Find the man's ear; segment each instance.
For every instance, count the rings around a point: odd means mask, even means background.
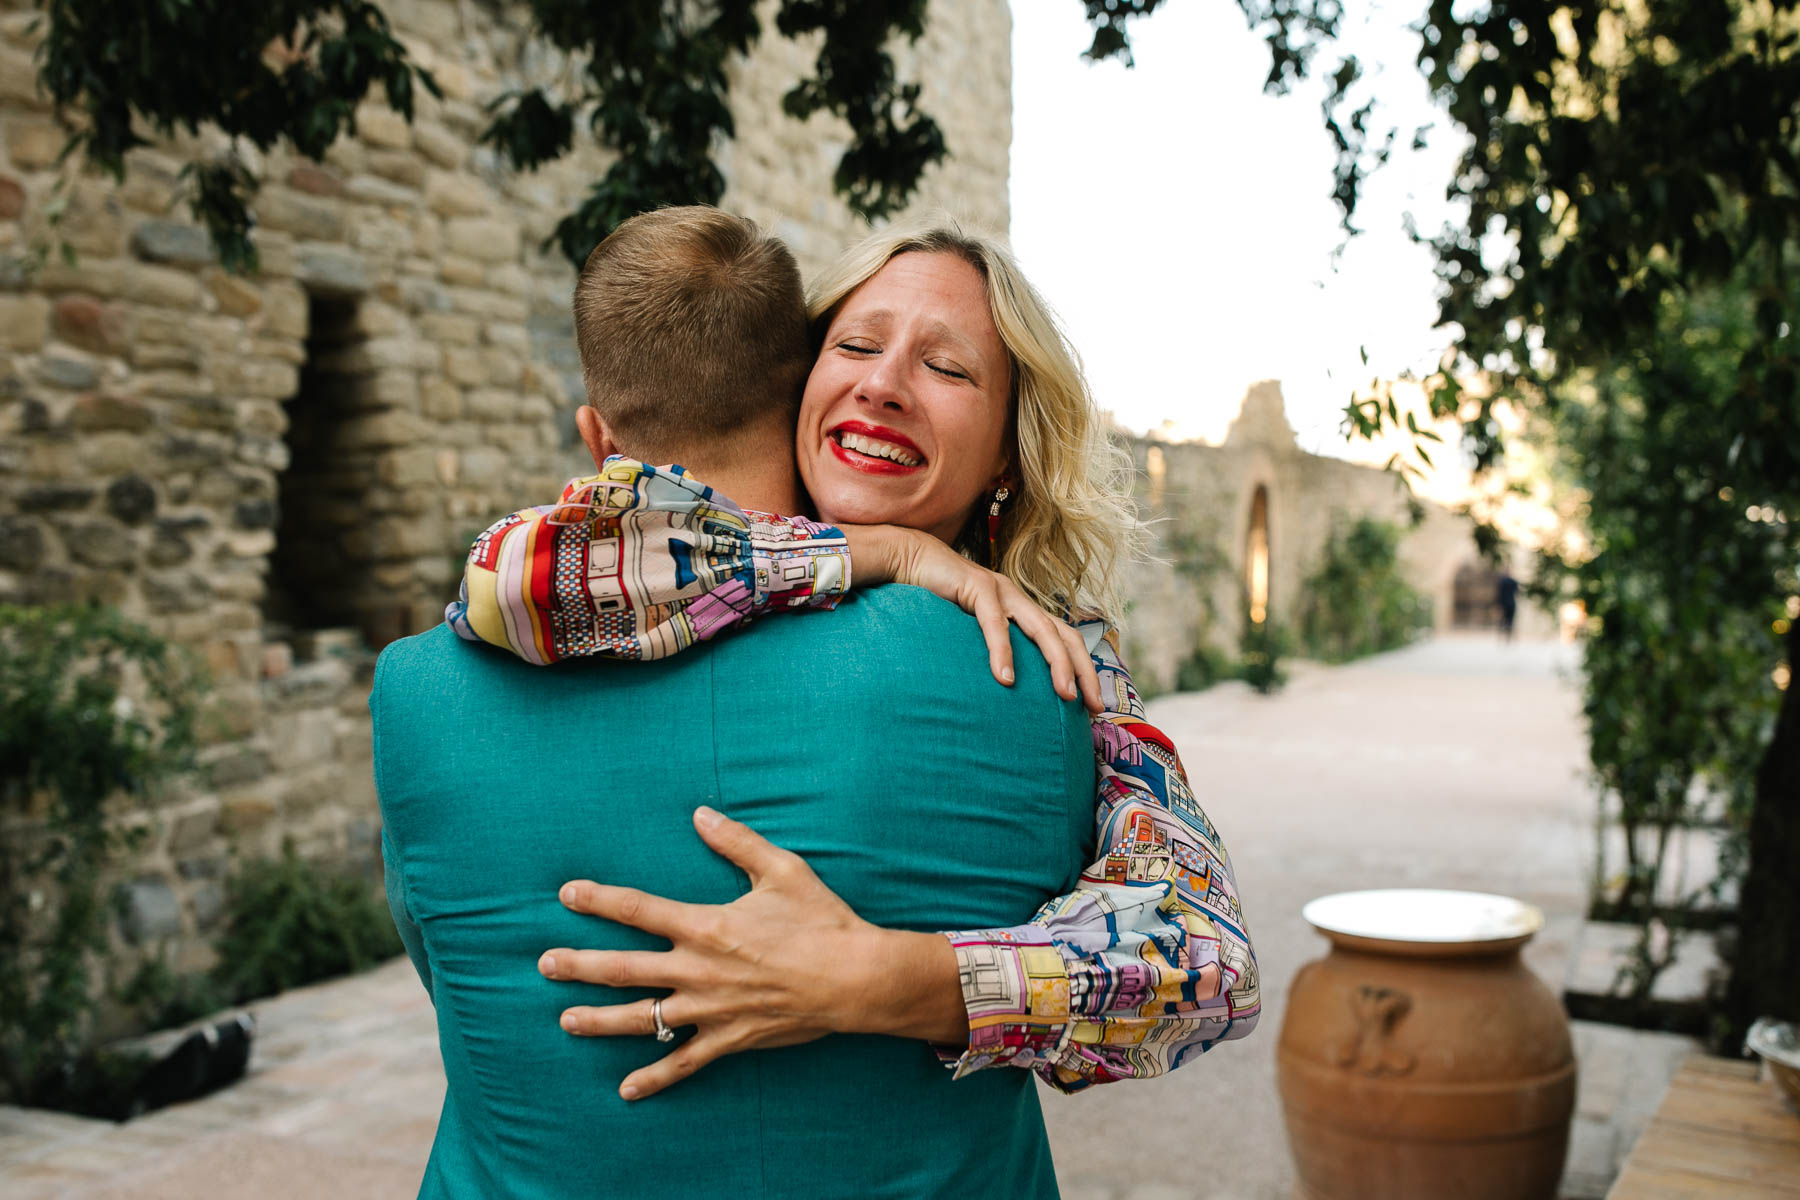
[[[592,456],[596,471],[603,470],[606,458],[621,453],[608,428],[596,409],[589,405],[581,405],[576,411],[576,425],[581,438]]]

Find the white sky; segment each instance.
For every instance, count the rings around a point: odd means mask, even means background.
[[[1349,0],[1345,41],[1364,57],[1365,75],[1402,133],[1393,161],[1366,186],[1356,222],[1364,230],[1334,264],[1341,234],[1331,192],[1332,147],[1319,117],[1320,87],[1311,84],[1279,100],[1261,92],[1269,55],[1230,0],[1176,0],[1130,28],[1137,66],[1091,65],[1080,57],[1092,35],[1075,0],[1021,0],[1013,5],[1012,243],[1025,271],[1059,313],[1084,360],[1099,403],[1130,429],[1145,430],[1171,418],[1185,435],[1220,439],[1251,381],[1279,378],[1303,449],[1342,455],[1341,413],[1352,389],[1374,377],[1434,369],[1447,337],[1434,329],[1436,286],[1427,249],[1410,244],[1402,230],[1402,214],[1411,210],[1424,230],[1435,230],[1447,211],[1442,195],[1457,148],[1432,109],[1414,59],[1418,38],[1406,29],[1423,5],[1411,0]],[[1407,150],[1413,128],[1436,119],[1439,131],[1422,153]]]

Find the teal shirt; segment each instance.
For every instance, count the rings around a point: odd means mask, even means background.
[[[1089,721],[1080,706],[1055,697],[1040,656],[1014,632],[1019,682],[1009,690],[993,681],[975,621],[924,591],[891,585],[861,594],[832,612],[793,613],[656,663],[583,660],[545,669],[458,639],[445,627],[392,644],[379,659],[371,701],[390,906],[436,1009],[448,1089],[421,1195],[432,1197],[1054,1197],[1057,1190],[1032,1074],[1002,1067],[955,1081],[922,1041],[834,1035],[802,1046],[729,1055],[667,1091],[628,1106],[615,1092],[623,1076],[667,1052],[651,1038],[572,1038],[556,1022],[568,1004],[625,1002],[649,993],[543,980],[534,964],[552,946],[655,949],[667,944],[639,931],[565,911],[555,896],[567,879],[592,878],[694,902],[727,903],[748,889],[743,873],[707,849],[692,829],[691,810],[707,803],[798,854],[866,920],[915,931],[1015,925],[1074,883],[1090,852],[1094,772]]]

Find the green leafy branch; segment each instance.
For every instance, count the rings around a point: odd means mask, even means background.
[[[411,120],[417,86],[438,95],[432,76],[412,63],[375,0],[38,0],[49,15],[39,78],[60,110],[75,117],[70,149],[119,178],[129,152],[155,136],[215,129],[224,135],[221,150],[186,164],[189,208],[212,235],[224,265],[240,272],[257,266],[251,205],[258,181],[239,144],[265,152],[284,144],[315,160],[354,126],[356,108],[378,84],[392,109]],[[558,50],[577,66],[572,83],[535,83],[496,97],[480,140],[518,169],[532,170],[572,152],[580,126],[615,159],[548,239],[576,266],[609,230],[633,214],[663,205],[718,202],[726,186],[714,150],[736,134],[729,101],[729,66],[757,44],[763,27],[753,0],[528,0],[532,37]],[[834,172],[834,187],[856,213],[871,220],[892,216],[910,202],[925,172],[951,153],[940,125],[921,106],[921,85],[900,77],[889,49],[898,41],[916,42],[926,30],[927,0],[782,0],[774,16],[781,37],[820,39],[813,69],[783,96],[784,112],[801,121],[822,112],[844,120],[852,134]],[[1097,29],[1087,57],[1130,59],[1127,23],[1156,9],[1161,0],[1083,0]]]
[[[225,136],[220,151],[186,164],[191,209],[212,234],[223,264],[236,271],[254,270],[257,262],[249,204],[258,183],[238,148],[241,141],[264,153],[285,142],[303,155],[319,159],[338,137],[354,128],[356,106],[379,83],[390,108],[411,119],[416,83],[437,94],[432,77],[409,62],[379,6],[366,0],[270,0],[248,4],[232,0],[39,0],[48,17],[38,79],[58,109],[78,113],[67,150],[122,180],[129,152],[157,137],[215,128]]]
[[[8,831],[0,846],[0,1075],[14,1096],[25,1100],[46,1083],[45,1072],[78,1056],[88,1036],[93,1000],[91,958],[105,948],[109,908],[102,883],[112,855],[131,841],[129,827],[114,820],[109,806],[120,794],[144,798],[158,782],[191,767],[199,676],[184,657],[148,632],[107,609],[0,607],[0,822]]]

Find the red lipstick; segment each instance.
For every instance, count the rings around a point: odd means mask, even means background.
[[[829,448],[836,458],[847,466],[865,473],[879,475],[904,475],[922,470],[926,456],[911,439],[890,428],[861,421],[846,421],[832,428],[826,438]],[[921,460],[917,465],[904,465],[887,458],[863,454],[841,445],[840,436],[847,433],[881,441],[898,447]]]
[[[909,438],[893,429],[858,420],[853,420],[840,423],[829,432],[835,434],[849,432],[872,438],[899,446],[921,460],[926,458],[922,450]]]

